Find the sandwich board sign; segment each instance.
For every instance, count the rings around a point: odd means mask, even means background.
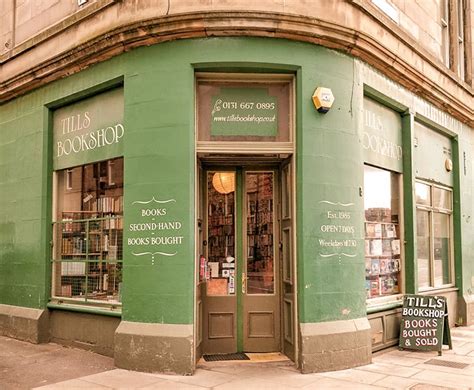
[[[452,349],[452,345],[448,319],[446,297],[440,296],[405,295],[403,300],[402,317],[400,330],[399,349],[406,349],[426,351],[437,351],[441,356],[442,345],[449,345],[449,349]]]

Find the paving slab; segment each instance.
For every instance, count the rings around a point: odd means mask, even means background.
[[[318,380],[318,376],[313,374],[308,375],[304,375],[296,369],[288,370],[277,368],[272,367],[270,368],[254,372],[249,375],[253,378],[265,379],[270,381],[284,385],[296,387],[302,387],[312,383]]]
[[[195,385],[181,383],[177,382],[168,381],[165,381],[143,387],[140,388],[140,390],[201,390],[210,389],[207,387],[203,387]]]
[[[474,326],[463,329],[462,337],[468,341],[455,343],[453,351],[443,350],[443,355],[438,357],[437,352],[426,352],[403,350],[393,348],[373,354],[373,364],[342,371],[312,374],[301,374],[294,364],[287,361],[273,362],[217,362],[209,364],[199,364],[194,376],[185,376],[143,373],[118,369],[114,368],[112,359],[85,351],[52,344],[36,345],[0,337],[0,390],[9,390],[39,388],[48,390],[59,389],[122,389],[203,390],[207,389],[220,390],[242,389],[247,390],[341,389],[362,390],[393,389],[428,390],[445,390],[474,388],[474,333]],[[465,369],[431,365],[426,363],[430,359],[469,364]],[[456,334],[456,328],[451,331]]]
[[[402,366],[400,365],[396,366],[392,364],[380,363],[377,362],[364,366],[357,367],[355,370],[366,372],[368,371],[393,376],[409,378],[422,370],[416,367],[418,366],[412,367]]]
[[[423,370],[411,377],[412,379],[416,379],[420,382],[425,382],[429,384],[441,385],[442,386],[451,387],[455,386],[455,388],[463,389],[467,389],[471,388],[474,384],[473,378],[465,375],[449,373],[434,369],[435,370]]]
[[[428,360],[432,357],[427,356],[426,359],[414,358],[410,357],[410,355],[402,356],[385,355],[381,355],[371,359],[375,363],[381,363],[394,365],[412,367],[417,365],[424,361]]]
[[[5,390],[29,389],[77,378],[114,369],[114,359],[83,350],[64,347],[53,343],[45,344],[32,344],[9,338],[0,336],[0,389]]]
[[[411,389],[413,385],[417,385],[419,383],[418,381],[410,378],[389,375],[378,381],[373,384],[379,386],[380,386],[392,389]]]
[[[45,386],[39,387],[43,390],[50,390],[54,389],[59,390],[79,389],[98,390],[102,390],[113,389],[109,386],[103,386],[95,384],[85,381],[81,379],[73,379],[71,380]],[[37,387],[32,390],[38,389]]]
[[[468,342],[464,344],[461,347],[453,348],[454,354],[459,355],[467,355],[472,352],[474,351],[474,342]]]
[[[327,377],[321,377],[317,381],[302,388],[304,390],[320,390],[322,389],[327,390],[336,389],[359,390],[385,390],[388,388],[374,385],[360,383],[338,379]]]
[[[253,390],[281,390],[296,389],[300,388],[288,384],[284,384],[260,378],[242,378],[214,387],[214,390],[234,390],[238,389]]]
[[[363,371],[352,369],[347,370],[336,371],[323,373],[322,372],[321,376],[328,377],[336,379],[347,380],[353,381],[364,384],[372,384],[387,376],[384,374],[367,371]]]
[[[93,375],[85,376],[80,379],[94,385],[108,386],[114,388],[140,388],[149,385],[161,383],[166,381],[154,375],[120,369],[113,370]]]
[[[202,387],[211,388],[229,382],[238,378],[239,377],[235,375],[218,372],[209,371],[209,370],[198,369],[193,376],[168,375],[164,374],[155,374],[155,377],[167,380],[171,382],[175,382],[187,384],[197,385]]]

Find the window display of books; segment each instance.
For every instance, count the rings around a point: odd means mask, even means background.
[[[117,158],[112,160],[88,164],[64,170],[58,172],[58,206],[56,212],[56,220],[54,227],[53,269],[54,297],[89,301],[94,300],[119,302],[119,289],[121,282],[121,274],[123,230],[123,158]]]
[[[401,243],[400,242],[400,233],[397,214],[392,216],[389,209],[366,209],[365,236],[365,256],[366,286],[367,298],[371,298],[399,293]]]

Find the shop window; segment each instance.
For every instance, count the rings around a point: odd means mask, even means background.
[[[452,197],[452,193],[450,189],[444,188],[426,183],[416,182],[416,195],[417,211],[416,215],[417,223],[417,245],[418,289],[424,289],[444,286],[452,283],[452,261],[451,248],[452,244],[451,233]]]
[[[365,248],[366,288],[367,298],[374,298],[401,293],[401,251],[400,206],[399,175],[390,171],[366,165],[364,169],[364,194],[365,216]]]
[[[122,270],[123,204],[123,157],[112,160],[94,163],[62,170],[56,172],[56,211],[54,227],[54,244],[52,268],[53,280],[52,299],[75,303],[79,302],[98,305],[103,304],[119,304],[121,300]]]

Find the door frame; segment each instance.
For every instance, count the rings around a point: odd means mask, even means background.
[[[291,252],[293,272],[294,297],[292,310],[293,318],[294,351],[292,360],[298,367],[298,344],[299,340],[298,303],[298,285],[296,252],[297,248],[296,235],[296,198],[295,194],[296,174],[294,153],[281,158],[268,160],[259,160],[259,156],[255,156],[257,161],[248,164],[249,160],[244,158],[248,163],[242,173],[249,172],[274,171],[274,197],[278,202],[278,210],[274,210],[275,222],[274,233],[278,242],[274,241],[274,255],[278,257],[279,269],[277,281],[279,292],[280,320],[277,325],[280,329],[280,352],[283,353],[285,340],[283,308],[284,302],[283,279],[283,265],[279,243],[282,239],[282,228],[281,224],[282,214],[281,210],[282,192],[281,173],[284,164],[289,164],[291,177],[291,193],[290,211],[292,218],[292,241]],[[204,253],[202,247],[205,226],[204,222],[205,218],[203,214],[207,208],[202,206],[207,197],[205,193],[207,187],[203,184],[203,180],[207,178],[207,172],[214,170],[227,170],[231,167],[237,167],[242,165],[240,159],[235,156],[216,155],[216,162],[208,162],[197,155],[195,168],[195,239],[194,286],[194,360],[196,365],[202,355],[201,342],[202,344],[203,318],[202,284],[199,280],[200,255]],[[245,212],[241,211],[242,219],[240,225],[235,227],[236,240],[243,233],[236,230],[243,230]],[[240,251],[244,251],[246,238],[245,234],[240,240]],[[242,313],[244,307],[237,307],[236,313]],[[244,202],[245,195],[242,191],[242,198],[239,202]],[[240,274],[245,261],[242,257]],[[237,304],[242,306],[242,302],[237,300]],[[238,256],[238,250],[236,244],[236,256]]]
[[[199,299],[199,258],[202,242],[199,238],[199,232],[202,227],[199,222],[202,218],[200,206],[203,198],[201,191],[200,174],[202,162],[207,161],[223,166],[236,165],[239,160],[247,162],[250,160],[262,167],[270,163],[282,165],[285,160],[291,162],[291,186],[293,193],[291,202],[292,228],[291,238],[293,243],[291,252],[294,275],[294,304],[293,311],[294,351],[294,363],[299,367],[299,340],[298,301],[297,254],[296,228],[298,222],[296,212],[296,92],[296,73],[284,71],[280,73],[251,73],[252,67],[249,72],[236,72],[232,73],[218,70],[201,72],[197,69],[194,74],[195,100],[194,104],[195,116],[195,130],[194,134],[195,146],[195,177],[194,188],[195,192],[194,217],[195,230],[194,293],[194,347],[193,351],[195,364],[201,356],[200,343],[200,332],[202,332],[201,319],[199,312],[202,308]],[[288,113],[289,138],[288,142],[273,142],[199,141],[199,104],[198,82],[203,79],[209,81],[233,81],[250,83],[259,82],[266,83],[286,81],[290,84],[288,102],[289,106]],[[281,279],[284,272],[280,272]],[[282,322],[279,329],[283,329]],[[284,337],[282,331],[280,337]]]

